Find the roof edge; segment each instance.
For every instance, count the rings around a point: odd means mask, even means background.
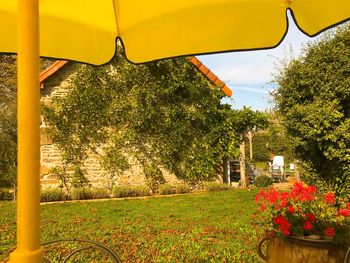
[[[68,61],[64,60],[57,60],[51,65],[47,68],[41,72],[40,71],[39,79],[41,88],[44,81],[45,82],[46,79],[53,75],[68,63]]]
[[[217,87],[223,92],[226,96],[231,97],[233,93],[231,89],[221,80],[220,80],[218,76],[216,75],[200,61],[197,57],[193,56],[194,57],[190,57],[189,60],[199,71]]]
[[[223,92],[226,96],[231,97],[233,93],[231,89],[222,81],[208,68],[197,58],[194,56],[189,58],[189,61],[210,81]],[[49,77],[53,75],[67,64],[70,61],[64,60],[57,60],[50,66],[41,72],[39,78],[40,82],[40,86],[42,89],[45,85],[42,85]]]

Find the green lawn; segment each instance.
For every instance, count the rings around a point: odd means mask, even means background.
[[[57,204],[42,205],[42,221],[43,241],[61,238],[80,238],[89,239],[101,242],[110,247],[119,254],[123,262],[259,262],[258,257],[254,251],[255,243],[259,235],[258,231],[252,223],[252,215],[255,209],[254,202],[254,195],[258,192],[255,190],[232,190],[228,191],[167,197],[140,199],[116,200],[107,201]],[[3,201],[0,205],[0,261],[4,261],[15,244],[15,204]],[[86,260],[87,254],[81,262],[99,262],[97,261]],[[60,247],[55,255],[64,249]],[[59,262],[56,256],[55,262]]]

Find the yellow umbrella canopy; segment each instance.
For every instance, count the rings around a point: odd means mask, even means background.
[[[288,24],[285,12],[290,9],[299,28],[309,36],[313,36],[331,26],[349,19],[350,15],[350,0],[196,0],[139,0],[40,0],[40,55],[45,56],[75,60],[95,64],[102,64],[108,62],[114,54],[116,38],[120,38],[124,44],[128,59],[137,63],[168,57],[192,54],[199,54],[237,50],[248,50],[274,47],[280,43],[287,30]],[[0,24],[2,39],[0,46],[0,51],[7,52],[16,52],[16,25],[17,1],[5,0],[0,0]]]
[[[120,38],[123,43],[128,59],[137,63],[175,56],[241,50],[249,50],[275,47],[283,38],[288,26],[286,11],[290,9],[297,24],[302,31],[311,36],[350,18],[350,0],[344,0],[129,0],[0,0],[0,27],[1,33],[0,52],[18,53],[18,177],[17,212],[17,248],[10,256],[10,262],[30,263],[43,262],[43,250],[40,243],[40,180],[39,176],[40,156],[39,126],[40,122],[39,65],[39,55],[43,56],[73,60],[99,65],[108,62],[115,53],[116,38]]]

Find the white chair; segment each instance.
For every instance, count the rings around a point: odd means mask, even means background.
[[[281,182],[285,179],[284,172],[284,157],[282,156],[275,156],[273,159],[272,165],[270,167],[270,174],[272,179],[275,180],[277,179],[280,183]]]

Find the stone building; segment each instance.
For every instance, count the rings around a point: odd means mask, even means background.
[[[50,104],[53,98],[65,96],[69,89],[72,78],[77,70],[81,65],[77,63],[59,60],[55,62],[40,73],[41,104]],[[47,126],[43,120],[41,123],[41,168],[40,172],[41,178],[41,184],[43,189],[57,187],[59,182],[57,178],[52,172],[54,168],[62,166],[62,159],[61,154],[57,146],[51,141],[46,132]],[[87,178],[93,187],[105,187],[108,183],[107,174],[100,165],[98,149],[96,152],[90,152],[84,164],[84,167],[87,173]],[[114,183],[116,185],[142,185],[146,183],[146,179],[141,166],[135,160],[129,159],[130,169],[124,172],[121,176],[117,177]],[[191,63],[214,84],[228,96],[232,96],[232,91],[214,74],[195,57],[191,57],[189,61]],[[171,184],[178,182],[178,179],[171,173],[163,171],[164,177],[167,182]]]

